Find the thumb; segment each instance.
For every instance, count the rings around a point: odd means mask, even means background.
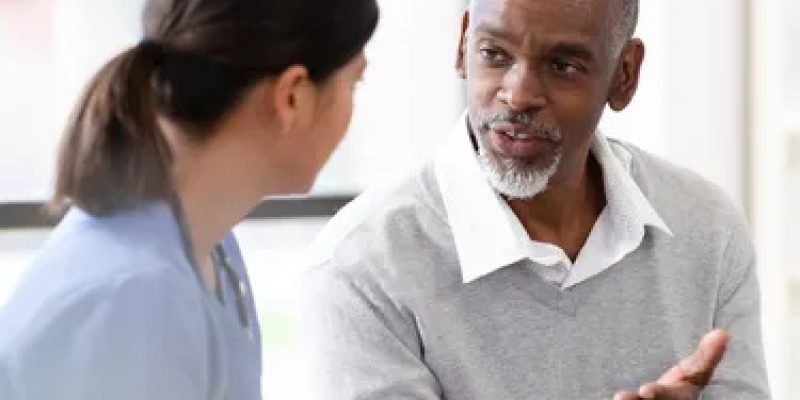
[[[729,335],[726,331],[720,330],[715,330],[705,335],[702,339],[695,353],[686,358],[681,361],[680,366],[685,374],[685,379],[690,382],[697,385],[707,385],[711,378],[715,369],[723,357],[729,341]]]

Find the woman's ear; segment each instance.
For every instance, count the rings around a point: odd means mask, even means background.
[[[621,111],[627,107],[633,99],[638,87],[641,69],[645,55],[645,48],[643,42],[638,39],[632,39],[626,45],[622,52],[608,95],[607,102],[611,109],[615,111]]]
[[[275,113],[281,134],[289,134],[310,124],[317,106],[316,86],[312,80],[306,67],[296,65],[288,68],[276,78],[272,94],[273,98]]]

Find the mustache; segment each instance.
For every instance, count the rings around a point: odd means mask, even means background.
[[[493,130],[511,131],[522,134],[527,133],[531,133],[554,142],[560,142],[562,138],[561,130],[555,125],[545,123],[537,119],[533,114],[526,112],[521,112],[510,110],[507,110],[488,115],[482,118],[479,126],[482,133],[486,133]]]

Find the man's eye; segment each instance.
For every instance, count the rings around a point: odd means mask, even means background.
[[[488,62],[492,64],[503,64],[508,62],[509,58],[507,54],[503,51],[498,49],[490,48],[481,48],[480,51],[481,57]]]
[[[553,60],[551,66],[554,72],[560,75],[570,76],[581,72],[580,67],[574,64],[567,61],[556,59],[558,60]]]

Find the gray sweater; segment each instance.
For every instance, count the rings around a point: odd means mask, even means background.
[[[633,157],[632,177],[674,233],[672,237],[649,227],[641,247],[601,274],[565,291],[544,281],[523,261],[467,284],[463,283],[457,254],[432,166],[397,184],[367,192],[341,212],[322,233],[312,251],[306,296],[308,303],[305,328],[315,399],[347,400],[422,399],[474,400],[557,399],[602,399],[621,389],[633,389],[658,377],[681,358],[693,352],[702,335],[715,328],[726,328],[733,336],[729,347],[703,399],[769,399],[760,332],[759,297],[753,248],[742,217],[718,189],[689,172],[628,145]]]

